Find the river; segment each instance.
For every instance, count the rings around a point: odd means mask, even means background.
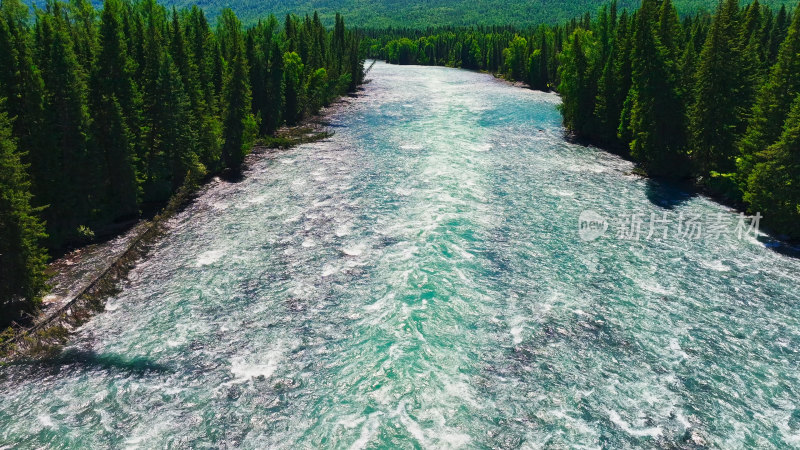
[[[375,64],[363,93],[328,116],[333,138],[261,156],[239,182],[217,182],[171,222],[169,232],[133,272],[105,309],[76,332],[61,355],[49,359],[0,367],[0,446],[71,448],[241,447],[246,448],[518,448],[711,446],[729,448],[800,446],[800,261],[768,247],[771,241],[739,227],[738,214],[708,199],[632,175],[632,164],[602,151],[566,142],[560,121],[558,96],[515,87],[486,75],[456,69]],[[594,219],[596,234],[579,232],[580,217]]]

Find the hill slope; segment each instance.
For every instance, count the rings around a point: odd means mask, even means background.
[[[605,0],[397,0],[205,0],[165,0],[166,3],[187,6],[195,3],[213,16],[226,6],[230,7],[245,21],[263,16],[264,12],[270,12],[279,17],[291,12],[299,14],[318,12],[325,23],[331,23],[336,12],[343,13],[348,24],[363,27],[376,27],[398,26],[421,27],[445,25],[498,24],[524,25],[564,20],[582,14],[586,11],[595,11]],[[638,4],[636,0],[622,0],[621,4],[627,6]]]
[[[608,0],[163,0],[167,5],[185,6],[198,5],[214,18],[225,7],[231,7],[244,22],[252,22],[270,13],[275,14],[280,20],[286,13],[309,14],[318,11],[325,24],[330,25],[336,12],[342,13],[349,25],[378,28],[392,26],[422,27],[445,25],[500,24],[523,25],[560,22],[589,12],[593,13]],[[673,0],[681,13],[690,13],[703,9],[714,10],[717,0]],[[639,7],[639,0],[618,0],[619,8]],[[785,0],[766,0],[761,3],[779,7]]]
[[[611,0],[157,0],[167,6],[188,7],[198,5],[213,19],[225,8],[230,7],[245,24],[251,24],[271,13],[281,20],[288,13],[303,15],[318,12],[325,25],[333,25],[335,12],[343,14],[348,25],[371,28],[400,27],[424,28],[429,26],[466,25],[530,25],[559,22],[580,16],[587,12],[595,13],[602,4],[607,4]],[[673,0],[681,14],[691,13],[701,10],[714,10],[718,0]],[[618,0],[618,8],[637,8],[640,0]],[[795,4],[784,0],[761,0],[762,4],[777,7],[785,3],[789,6]],[[26,0],[43,8],[46,0]],[[95,6],[101,7],[102,0],[92,0]]]

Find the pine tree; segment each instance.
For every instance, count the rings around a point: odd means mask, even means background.
[[[549,62],[549,56],[547,38],[547,32],[542,29],[539,48],[540,52],[538,63],[538,79],[535,87],[533,88],[545,91],[549,91],[549,70],[548,66]]]
[[[635,16],[629,19],[627,11],[624,11],[620,17],[617,34],[616,43],[616,49],[617,54],[614,72],[619,81],[618,99],[620,111],[618,120],[619,124],[616,131],[618,140],[629,151],[632,138],[630,130],[630,116],[632,104],[632,99],[629,94],[632,83],[632,60],[633,36],[633,29],[635,21]]]
[[[701,34],[698,30],[700,27],[696,24],[691,27],[690,35],[687,39],[687,43],[680,61],[680,83],[683,96],[693,103],[694,101],[694,82],[698,63],[699,55],[705,42],[700,42]]]
[[[197,154],[206,170],[213,172],[219,169],[222,143],[222,128],[219,119],[219,105],[220,91],[217,91],[217,79],[215,75],[218,65],[216,46],[213,36],[203,13],[199,8],[193,7],[190,11],[186,29],[187,43],[191,47],[188,52],[191,59],[190,69],[195,71],[195,87],[201,91],[192,106],[193,112],[193,128],[197,134]],[[219,80],[221,89],[221,71]]]
[[[580,136],[587,136],[593,133],[595,88],[592,74],[596,56],[596,43],[591,32],[578,27],[570,36],[560,56],[561,65],[559,69],[561,80],[559,91],[563,97],[561,108],[565,126]]]
[[[318,14],[300,20],[290,15],[282,33],[274,17],[244,32],[233,12],[225,11],[216,30],[211,30],[200,8],[169,12],[154,0],[107,0],[99,12],[87,0],[49,1],[45,10],[36,10],[36,22],[31,30],[26,7],[18,0],[0,0],[0,98],[8,97],[3,107],[9,114],[10,138],[26,151],[18,155],[29,170],[35,213],[46,219],[49,247],[56,248],[86,237],[83,224],[105,233],[114,221],[137,218],[140,209],[160,206],[174,191],[208,173],[240,165],[258,130],[254,113],[262,118],[262,134],[273,133],[285,118],[292,124],[363,81],[363,56],[360,35],[346,30],[340,16],[331,32],[324,28]],[[474,39],[472,51],[482,43]]]
[[[610,23],[609,14],[607,5],[601,6],[597,19],[590,28],[597,37],[599,49],[599,60],[602,64],[607,59],[611,49],[612,37],[612,27]]]
[[[50,4],[53,9],[48,13],[40,12],[37,22],[37,47],[46,91],[45,106],[47,128],[42,131],[49,141],[49,150],[42,153],[42,174],[46,178],[36,181],[42,188],[43,194],[39,201],[50,206],[42,213],[47,223],[50,245],[58,247],[74,236],[78,226],[83,225],[88,217],[89,201],[89,188],[82,181],[90,177],[87,156],[87,134],[90,120],[86,100],[86,82],[76,54],[69,29],[59,3]]]
[[[764,59],[766,49],[762,44],[760,33],[762,25],[762,18],[761,7],[758,0],[754,0],[741,14],[739,20],[738,40],[736,46],[740,62],[739,72],[741,80],[741,87],[738,92],[738,100],[737,111],[742,118],[742,125],[736,130],[741,134],[751,111],[758,89],[763,82],[767,70]]]
[[[623,105],[630,83],[630,73],[625,74],[621,73],[623,67],[622,62],[628,59],[627,48],[628,35],[627,26],[627,16],[624,12],[622,16],[609,45],[610,46],[602,74],[598,82],[598,86],[595,110],[595,115],[598,126],[598,138],[606,145],[619,146],[618,131]]]
[[[0,112],[0,237],[0,287],[0,327],[6,327],[13,321],[19,321],[23,313],[33,313],[38,306],[39,297],[45,286],[45,268],[46,254],[39,244],[45,237],[43,225],[36,216],[36,211],[31,205],[30,183],[16,148],[16,141],[12,136],[10,124],[6,112]],[[5,99],[0,99],[0,109],[5,108]]]
[[[206,107],[213,111],[216,106],[216,96],[214,90],[214,63],[211,56],[214,52],[214,47],[213,37],[206,19],[202,11],[195,6],[190,10],[186,34],[187,34],[186,42],[190,47],[189,53],[192,59],[191,65],[196,71],[198,88],[204,93],[203,100]]]
[[[36,183],[32,183],[33,203],[39,206],[46,204],[48,189],[46,182],[50,168],[48,164],[52,150],[43,131],[45,126],[44,93],[44,86],[40,71],[34,63],[30,29],[28,25],[28,9],[17,0],[3,0],[0,6],[0,97],[6,98],[6,109],[13,120],[12,127],[12,136],[18,140],[20,148],[26,149],[24,160],[29,166],[29,172]]]
[[[263,38],[263,26],[260,21],[257,26],[247,31],[246,38],[246,57],[249,63],[249,82],[252,92],[251,113],[256,116],[259,124],[259,133],[264,134],[265,127],[262,118],[262,112],[269,107],[266,102],[266,82],[267,62],[268,52],[263,52],[263,45],[261,41]]]
[[[350,47],[346,56],[342,55],[342,59],[349,62],[349,73],[340,76],[339,91],[343,93],[346,89],[347,92],[352,92],[356,90],[357,86],[361,85],[364,81],[364,65],[365,61],[361,51],[361,42],[360,37],[353,32],[349,41]]]
[[[679,49],[681,45],[680,38],[682,34],[681,26],[678,17],[677,11],[670,0],[662,0],[659,11],[659,18],[656,35],[666,54],[667,59],[672,62],[677,61],[680,56]]]
[[[211,62],[211,72],[214,97],[213,104],[217,106],[217,111],[221,117],[225,99],[223,95],[225,84],[225,66],[226,62],[223,57],[222,47],[218,40],[215,39],[213,45],[211,55],[209,55]]]
[[[282,117],[280,112],[284,110],[283,93],[283,53],[281,52],[277,42],[273,42],[269,55],[269,63],[266,76],[265,99],[265,104],[269,106],[262,113],[262,121],[264,125],[264,134],[272,134],[279,127]]]
[[[549,80],[548,71],[548,52],[546,38],[546,32],[542,29],[538,47],[531,53],[528,60],[528,85],[533,89],[545,91],[549,90],[548,84]]]
[[[193,109],[200,99],[199,93],[199,89],[196,83],[196,68],[192,66],[192,62],[189,53],[189,48],[186,44],[184,30],[177,11],[173,6],[171,23],[169,29],[170,55],[180,77],[181,83],[185,92],[189,98]]]
[[[97,46],[97,40],[98,36],[96,24],[96,20],[98,13],[89,0],[70,0],[68,5],[69,13],[72,22],[71,27],[75,51],[82,68],[88,68],[93,65]]]
[[[309,17],[306,13],[304,20],[298,22],[297,47],[297,52],[300,56],[302,61],[306,62],[310,62],[310,39],[309,29],[312,24]],[[306,69],[310,71],[310,64],[306,64]]]
[[[342,73],[342,63],[341,59],[345,54],[346,45],[345,40],[345,27],[343,18],[337,13],[335,16],[335,22],[331,45],[333,54],[338,56],[333,67],[335,76]]]
[[[738,6],[736,0],[727,0],[724,4],[720,4],[712,23],[700,56],[699,64],[694,81],[695,100],[690,111],[690,155],[702,175],[706,175],[712,170],[723,172],[733,171],[735,144],[742,130],[742,98],[740,97],[746,81],[742,79],[742,61],[738,44],[737,22]]]
[[[201,165],[196,150],[196,135],[192,127],[191,103],[182,83],[179,71],[169,54],[163,56],[159,75],[158,88],[163,104],[161,112],[161,121],[163,125],[162,133],[159,140],[162,151],[169,159],[169,176],[163,178],[169,182],[170,191],[166,191],[163,199],[166,200],[170,193],[175,191],[182,186],[188,177],[193,180],[205,175],[205,168]]]
[[[288,125],[295,125],[300,118],[301,110],[301,102],[304,94],[302,91],[302,77],[304,66],[299,55],[293,52],[287,52],[283,55],[284,69],[283,73],[284,77],[284,116],[285,120]]]
[[[777,14],[773,23],[773,26],[770,32],[770,37],[768,45],[767,61],[770,66],[776,62],[781,43],[784,41],[787,34],[790,21],[788,15],[785,5],[782,5]]]
[[[224,120],[223,131],[224,142],[222,150],[223,159],[227,168],[238,169],[241,165],[245,155],[253,141],[256,125],[251,113],[251,98],[250,87],[248,82],[247,63],[240,23],[229,9],[223,15],[223,21],[220,27],[226,32],[230,39],[230,57],[229,66],[230,74],[226,77],[227,83],[225,88],[226,104],[226,115]]]
[[[644,0],[636,18],[633,39],[632,62],[632,86],[629,93],[630,111],[631,154],[649,173],[661,175],[677,175],[685,172],[685,168],[681,166],[684,143],[684,130],[685,116],[677,88],[677,68],[675,62],[670,59],[670,53],[661,43],[656,32],[658,8],[655,0]]]
[[[166,180],[169,173],[169,155],[162,144],[162,137],[173,124],[166,122],[164,116],[164,98],[163,83],[161,79],[164,75],[165,56],[169,44],[167,40],[168,33],[165,9],[153,0],[144,0],[141,5],[144,22],[144,45],[145,51],[144,60],[139,63],[143,67],[142,76],[139,82],[142,92],[142,142],[138,150],[139,171],[142,188],[142,203],[157,203],[163,200],[168,193],[170,183]]]
[[[289,52],[296,52],[298,47],[297,42],[297,34],[295,21],[292,15],[287,14],[284,23],[284,31],[286,46],[286,50]],[[338,24],[338,17],[337,22]]]
[[[762,17],[760,30],[758,32],[760,42],[759,43],[762,52],[759,56],[762,62],[762,70],[767,70],[772,62],[769,59],[769,50],[770,36],[774,21],[774,13],[769,7],[761,7],[761,13]]]
[[[97,208],[103,210],[103,215],[112,219],[134,216],[138,211],[138,201],[139,187],[136,170],[136,147],[140,125],[140,99],[133,80],[132,63],[128,56],[126,43],[123,36],[121,17],[121,5],[118,0],[106,0],[101,17],[99,47],[96,66],[90,81],[90,99],[94,119],[91,129],[90,159],[94,161],[95,171],[92,196],[98,199],[92,203]]]
[[[800,126],[800,94],[795,99],[791,110],[785,123],[783,132],[779,140],[758,155],[758,160],[748,177],[744,199],[752,212],[760,212],[765,218],[766,223],[786,232],[790,237],[796,238],[800,237],[800,184]]]
[[[794,99],[800,91],[800,77],[796,74],[800,73],[800,14],[795,14],[791,25],[777,55],[777,61],[771,69],[768,80],[762,87],[759,92],[750,117],[746,132],[739,146],[741,155],[737,162],[740,184],[744,185],[752,169],[759,161],[759,153],[766,149],[779,139],[783,130],[785,121]]]

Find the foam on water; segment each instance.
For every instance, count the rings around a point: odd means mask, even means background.
[[[218,261],[222,258],[224,254],[224,250],[211,250],[202,253],[197,259],[196,265],[199,267],[209,265],[214,263]]]
[[[231,363],[231,367],[230,371],[234,375],[234,379],[223,385],[227,385],[235,383],[250,381],[251,379],[260,377],[267,378],[271,377],[276,370],[279,362],[282,358],[282,354],[276,351],[264,356],[260,356],[255,359],[266,362],[255,363],[251,362],[252,357],[236,357]]]

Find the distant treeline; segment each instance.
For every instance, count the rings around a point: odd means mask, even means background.
[[[563,23],[588,11],[594,12],[605,1],[599,0],[393,0],[240,0],[163,0],[162,3],[168,6],[187,7],[195,4],[204,10],[210,18],[218,17],[224,8],[231,8],[245,24],[254,24],[269,11],[281,17],[287,13],[310,13],[314,10],[318,11],[323,24],[333,25],[335,14],[340,13],[347,17],[348,23],[353,26],[378,28],[405,27],[420,29],[442,26],[503,25],[522,26]],[[717,4],[717,0],[673,0],[679,11],[684,14],[695,14],[702,11],[713,11]],[[618,7],[633,9],[639,5],[640,0],[619,0]],[[776,10],[783,4],[792,4],[786,0],[760,0]],[[29,3],[42,5],[45,0],[22,0]]]
[[[199,8],[169,11],[153,1],[106,0],[100,12],[86,0],[74,0],[68,4],[52,1],[30,19],[27,7],[17,0],[1,0],[0,9],[0,326],[4,326],[33,310],[44,285],[45,247],[56,249],[88,237],[114,223],[136,219],[143,209],[162,204],[178,189],[226,169],[238,169],[257,136],[268,136],[283,124],[292,125],[362,82],[363,68],[359,34],[347,29],[338,15],[333,30],[325,30],[318,18],[287,16],[282,27],[273,16],[245,30],[230,9],[222,13],[214,29]]]
[[[508,79],[523,81],[536,90],[557,90],[561,95],[564,124],[577,137],[627,155],[653,176],[692,177],[715,193],[765,216],[764,222],[776,232],[800,239],[800,13],[793,14],[783,7],[775,12],[755,2],[741,8],[736,0],[722,1],[714,14],[680,17],[670,0],[644,0],[637,12],[618,11],[615,3],[603,7],[593,19],[589,14],[562,25],[519,30],[507,27],[443,28],[424,31],[399,29],[365,31],[370,56],[401,64],[448,65],[498,73]]]

